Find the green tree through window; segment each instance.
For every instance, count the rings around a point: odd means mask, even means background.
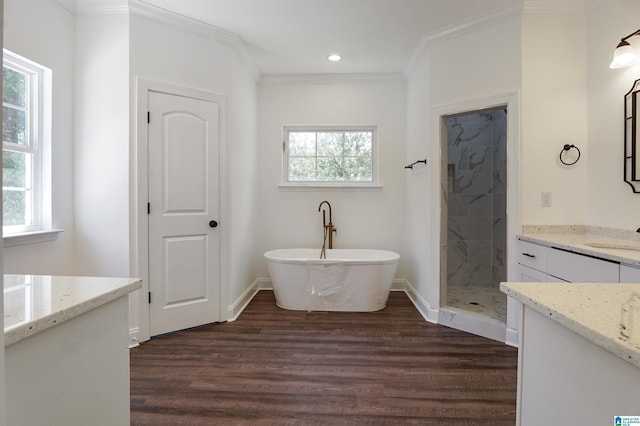
[[[3,94],[2,114],[3,184],[2,189],[3,211],[3,230],[9,234],[34,230],[40,226],[39,202],[41,174],[39,167],[40,143],[39,136],[41,131],[38,119],[40,96],[40,79],[44,69],[29,61],[5,50],[4,55],[2,96]]]
[[[286,136],[286,182],[291,183],[329,183],[333,182],[368,183],[374,183],[373,157],[375,134],[375,127],[370,126],[360,129],[350,129],[320,128],[311,129],[288,127],[285,132]]]

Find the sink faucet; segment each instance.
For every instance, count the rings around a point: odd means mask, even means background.
[[[321,258],[326,258],[326,245],[328,241],[328,248],[331,249],[333,248],[333,233],[338,231],[333,225],[332,218],[332,213],[331,206],[329,202],[325,200],[321,202],[318,208],[318,212],[322,211],[324,235],[323,244],[321,252]],[[325,203],[328,208],[329,212],[329,221],[327,224],[326,217],[326,208],[322,208]]]

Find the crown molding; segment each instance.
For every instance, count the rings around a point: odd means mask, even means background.
[[[91,0],[87,1],[67,0],[53,0],[69,12],[75,15],[84,15],[107,14],[127,13],[129,9],[127,0]]]
[[[402,73],[352,73],[348,74],[282,74],[263,75],[257,83],[262,86],[271,85],[317,84],[346,84],[369,83],[388,83],[393,84],[406,83],[406,76]]]
[[[434,45],[473,32],[486,28],[511,19],[518,18],[522,15],[522,7],[517,6],[480,17],[463,21],[442,31],[423,37],[408,64],[405,68],[404,75],[408,77],[427,54],[429,49]]]
[[[246,66],[254,81],[259,81],[261,74],[240,36],[234,33],[206,23],[150,4],[143,0],[96,0],[79,2],[75,0],[54,0],[74,15],[93,15],[126,13],[139,16],[180,30],[214,40],[231,47]]]
[[[153,20],[159,23],[176,28],[180,30],[215,40],[232,48],[247,67],[250,74],[255,81],[260,80],[261,74],[253,59],[247,50],[245,44],[240,36],[234,33],[212,25],[150,4],[143,0],[128,0],[130,13],[149,19]]]
[[[129,0],[128,3],[130,12],[135,15],[150,19],[163,24],[188,32],[208,38],[211,38],[231,46],[241,41],[239,36],[231,32],[195,19],[187,17],[169,10],[150,4],[143,0]]]

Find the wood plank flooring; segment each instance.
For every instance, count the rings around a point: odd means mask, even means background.
[[[428,425],[515,425],[517,350],[503,344],[424,321],[404,292],[392,292],[385,310],[371,313],[311,312],[288,311],[276,307],[272,291],[260,291],[236,321],[209,325],[155,338],[131,350],[131,425],[379,425],[411,424]]]

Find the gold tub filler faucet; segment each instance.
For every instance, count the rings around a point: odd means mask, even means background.
[[[320,256],[321,259],[326,259],[326,255],[327,241],[328,243],[328,248],[333,250],[333,233],[338,231],[333,225],[332,218],[331,204],[326,200],[321,202],[318,208],[318,212],[322,211],[323,225],[324,235],[323,239],[323,243]],[[326,208],[322,208],[325,203],[328,208],[329,214],[329,221],[327,224],[326,217]]]

